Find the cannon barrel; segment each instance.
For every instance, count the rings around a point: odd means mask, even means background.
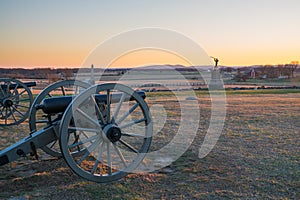
[[[10,84],[9,87],[9,89],[12,89],[16,88],[17,85],[17,88],[22,88],[22,85],[14,84]],[[27,87],[31,87],[36,86],[36,82],[28,82],[24,83]],[[3,84],[1,86],[2,89],[6,89],[7,87],[7,85]]]
[[[28,82],[24,83],[27,87],[32,87],[36,86],[36,82]]]
[[[62,96],[58,97],[53,97],[44,99],[40,104],[36,106],[36,109],[42,109],[45,114],[54,114],[62,112],[64,112],[68,106],[72,101],[73,98],[76,98],[73,96]],[[96,102],[99,104],[104,103],[106,104],[107,99],[107,95],[103,94],[96,94],[95,97]],[[120,101],[122,94],[123,93],[117,93],[115,94],[111,94],[111,103],[117,103]],[[146,96],[145,92],[141,91],[137,91],[137,92],[144,100],[146,97]],[[130,96],[128,96],[127,100],[125,97],[124,101],[131,101],[134,99]]]
[[[24,83],[27,87],[31,87],[36,86],[36,82],[26,82],[28,83]],[[22,86],[17,84],[10,84],[9,87],[9,89],[14,89],[17,85],[17,88],[22,88]],[[1,86],[2,89],[6,89],[7,87],[7,85],[3,84]]]

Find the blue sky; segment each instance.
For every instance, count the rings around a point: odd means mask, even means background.
[[[110,1],[88,0],[84,1],[74,0],[0,0],[0,27],[1,31],[0,44],[0,66],[71,66],[79,65],[89,52],[96,46],[113,35],[132,29],[144,27],[159,27],[174,30],[189,37],[203,47],[209,55],[220,57],[220,64],[233,66],[238,65],[269,64],[288,63],[294,60],[300,60],[300,1],[294,0],[279,1],[275,0],[254,0],[250,1],[224,0],[145,0],[141,1],[135,0],[120,0]]]

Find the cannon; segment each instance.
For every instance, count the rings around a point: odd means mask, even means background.
[[[29,87],[37,86],[35,82],[30,82],[24,83],[18,80],[10,78],[0,78],[0,126],[6,126],[15,125],[19,124],[27,119],[33,99],[32,94]]]
[[[150,147],[152,139],[152,124],[151,117],[147,103],[145,101],[146,96],[144,92],[138,92],[125,85],[114,83],[108,83],[90,86],[89,84],[78,81],[60,81],[44,89],[35,99],[31,107],[29,117],[29,125],[31,132],[28,136],[8,147],[0,152],[0,165],[4,165],[16,160],[29,154],[38,158],[37,151],[40,148],[50,155],[57,157],[62,157],[73,171],[81,177],[91,181],[102,183],[115,181],[134,171],[140,164],[143,160]],[[72,88],[72,92],[68,92]]]

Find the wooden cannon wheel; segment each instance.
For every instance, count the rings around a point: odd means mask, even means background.
[[[0,78],[0,126],[4,126],[15,125],[19,124],[27,119],[29,112],[33,99],[32,94],[29,88],[22,82],[18,80],[10,78]]]
[[[120,84],[106,83],[108,84],[95,85],[89,88],[76,97],[68,107],[63,116],[60,127],[60,136],[59,143],[63,157],[71,169],[80,176],[88,180],[102,183],[114,181],[134,171],[144,158],[150,147],[152,136],[152,124],[149,109],[145,101],[137,92],[126,86]],[[95,97],[98,94],[105,95],[106,99],[100,103]],[[105,116],[101,110],[102,103],[105,103]],[[78,150],[85,149],[80,155],[73,154]],[[78,140],[74,141],[73,135],[79,136]],[[114,94],[118,94],[119,98],[114,100]]]
[[[29,127],[31,132],[37,131],[49,125],[56,120],[60,120],[62,116],[62,113],[58,113],[49,115],[45,115],[41,110],[35,108],[46,98],[56,97],[63,96],[75,96],[90,86],[89,84],[84,82],[72,80],[66,80],[64,81],[60,81],[46,87],[35,99],[32,105],[29,116]],[[61,157],[61,154],[58,142],[56,140],[41,148],[48,154],[55,157]]]

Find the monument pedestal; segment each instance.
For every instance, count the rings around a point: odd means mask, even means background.
[[[221,82],[221,77],[219,71],[217,69],[213,69],[211,72],[211,79],[208,86],[209,88],[209,90],[220,90],[224,89],[223,84],[222,80]]]

